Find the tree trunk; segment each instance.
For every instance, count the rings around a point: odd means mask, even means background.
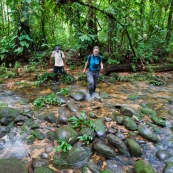
[[[172,31],[173,20],[172,22],[173,18],[172,16],[173,14],[173,0],[171,0],[170,8],[169,12],[168,21],[167,29],[166,38],[166,42],[168,46],[170,39]]]
[[[151,72],[149,71],[160,72],[173,71],[173,64],[164,64],[162,65],[155,66],[153,65],[154,66],[149,65],[144,68],[143,67],[142,65],[137,65],[136,67],[136,71],[144,71]],[[108,75],[113,72],[133,72],[133,69],[131,64],[124,64],[122,65],[113,65],[105,67],[106,71],[105,69],[104,75]]]

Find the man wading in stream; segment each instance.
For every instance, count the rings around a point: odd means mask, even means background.
[[[58,73],[60,73],[64,75],[66,75],[66,73],[64,69],[64,60],[62,59],[65,59],[65,55],[64,55],[63,51],[61,51],[59,46],[58,45],[52,53],[50,60],[50,66],[52,66],[52,62],[54,57],[54,66],[53,70],[55,83],[58,83],[59,82]]]
[[[100,70],[104,69],[103,68],[102,58],[99,54],[99,47],[97,46],[96,45],[93,49],[93,54],[88,56],[87,61],[84,68],[83,72],[84,74],[87,68],[88,68],[87,78],[88,82],[88,86],[90,98],[92,98],[92,97],[95,92],[97,86],[99,75]]]

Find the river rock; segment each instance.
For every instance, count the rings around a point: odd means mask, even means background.
[[[149,140],[150,141],[157,142],[159,139],[157,135],[150,129],[146,126],[144,124],[143,126],[141,125],[138,126],[138,131],[141,136]]]
[[[55,152],[54,159],[54,165],[56,168],[65,169],[78,169],[82,167],[87,164],[92,154],[92,152],[90,148],[88,147],[81,147],[75,146],[77,147],[73,147],[73,149],[66,152],[63,152],[59,154],[61,155],[57,155]]]
[[[172,153],[171,155],[168,151],[164,150],[160,150],[156,152],[156,156],[159,160],[163,161],[168,159],[172,157]]]
[[[156,172],[150,163],[144,160],[139,160],[135,162],[135,173],[156,173]]]
[[[125,135],[119,132],[115,134],[116,136],[122,140],[125,140],[126,139]]]
[[[132,116],[137,114],[135,110],[126,105],[123,106],[122,105],[120,110],[121,114],[125,115],[126,116],[132,117]]]
[[[78,134],[72,127],[67,125],[68,126],[63,126],[59,128],[55,131],[55,139],[60,140],[64,140],[71,144],[74,144],[77,139]]]
[[[51,131],[48,131],[47,133],[47,137],[50,141],[54,141],[55,139],[55,132]]]
[[[28,119],[26,116],[20,115],[14,119],[15,124],[16,123],[21,122],[26,122]]]
[[[0,107],[0,119],[5,118],[9,119],[10,121],[10,122],[14,120],[17,116],[21,115],[21,112],[19,110],[9,107]]]
[[[63,106],[59,108],[58,113],[59,111],[58,122],[61,123],[65,123],[69,120],[68,119],[71,115],[70,116],[70,111],[65,107],[67,106]]]
[[[87,166],[92,173],[100,173],[97,166],[93,161],[94,160],[89,160],[89,163],[88,161]]]
[[[173,162],[168,162],[165,167],[163,171],[163,173],[173,173]]]
[[[46,116],[45,120],[51,123],[56,123],[57,122],[57,118],[55,117],[54,113],[50,113]]]
[[[3,173],[28,173],[28,171],[25,164],[24,164],[18,160],[16,159],[0,159],[0,172]]]
[[[114,158],[118,155],[116,153],[112,148],[105,144],[99,141],[100,142],[96,142],[93,146],[94,150],[98,153],[102,155],[107,158]]]
[[[72,91],[74,92],[70,92],[70,96],[77,101],[80,101],[85,100],[86,95],[84,95],[86,94],[81,91]]]
[[[93,140],[94,139],[96,135],[94,131],[90,128],[85,127],[87,128],[82,128],[80,132],[78,133],[81,135],[85,135],[85,134],[89,136],[92,136]]]
[[[31,134],[40,140],[43,140],[45,137],[43,133],[38,131],[39,130],[35,130],[31,132]]]
[[[129,147],[130,151],[131,154],[136,157],[140,157],[142,155],[142,151],[141,147],[135,140],[131,139],[127,139],[127,143]]]
[[[46,145],[45,150],[46,153],[51,153],[52,152],[54,148],[54,144],[52,143],[50,143]]]
[[[151,119],[155,124],[159,126],[164,127],[166,126],[166,122],[163,118],[155,116],[152,116]]]
[[[46,167],[49,165],[49,161],[41,158],[39,159],[34,159],[33,162],[33,167],[35,168],[40,167],[44,166],[43,167],[47,166]]]
[[[68,100],[68,98],[60,94],[56,95],[55,94],[55,98],[62,104],[66,104]]]
[[[141,112],[146,115],[150,116],[150,117],[158,115],[156,113],[156,112],[151,109],[147,108],[141,108]]]
[[[3,149],[4,146],[6,142],[4,139],[0,139],[0,150]]]
[[[137,125],[134,120],[133,120],[129,117],[128,116],[124,116],[123,119],[123,123],[125,127],[129,130],[137,130]]]
[[[0,126],[0,138],[1,138],[7,134],[10,130],[10,128],[6,126]]]
[[[34,172],[35,173],[55,173],[55,171],[47,167],[39,167],[35,169]]]
[[[67,105],[72,112],[77,112],[79,110],[80,106],[81,105],[77,104],[73,101],[69,101],[68,100]]]
[[[116,124],[122,125],[123,123],[123,116],[115,116],[114,120],[118,123]]]
[[[41,156],[43,159],[48,159],[49,157],[49,155],[47,153],[43,152],[42,151]]]
[[[107,135],[108,142],[113,146],[117,148],[120,153],[126,156],[130,156],[130,154],[124,142],[119,138],[111,134]]]
[[[94,121],[95,125],[95,130],[98,137],[105,137],[106,135],[106,127],[101,119],[98,119]]]

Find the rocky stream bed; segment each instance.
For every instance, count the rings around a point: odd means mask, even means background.
[[[48,85],[45,87],[36,88],[26,87],[16,90],[9,90],[5,84],[0,86],[0,173],[24,173],[32,170],[35,173],[57,173],[61,172],[104,173],[173,173],[173,84],[170,83],[164,86],[153,86],[143,82],[116,82],[112,83],[106,82],[100,84],[93,99],[88,99],[88,95],[85,87],[75,84],[71,86],[69,95],[65,96],[55,93],[65,86],[59,85]],[[53,105],[47,104],[40,108],[33,107],[33,100],[39,96],[54,92],[60,101],[60,105]],[[57,140],[66,140],[73,148],[66,152],[56,152],[55,149],[58,145]],[[74,127],[73,121],[69,121],[70,117],[76,118],[84,123]],[[79,140],[79,136],[87,135],[91,137],[88,144],[84,141]]]

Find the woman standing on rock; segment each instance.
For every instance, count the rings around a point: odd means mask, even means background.
[[[97,86],[99,75],[100,70],[102,70],[103,69],[102,56],[99,55],[99,47],[97,46],[96,45],[93,49],[93,54],[88,56],[87,61],[84,68],[83,73],[85,73],[87,68],[88,68],[87,78],[88,82],[88,86],[89,92],[90,97],[92,97],[95,92]]]

